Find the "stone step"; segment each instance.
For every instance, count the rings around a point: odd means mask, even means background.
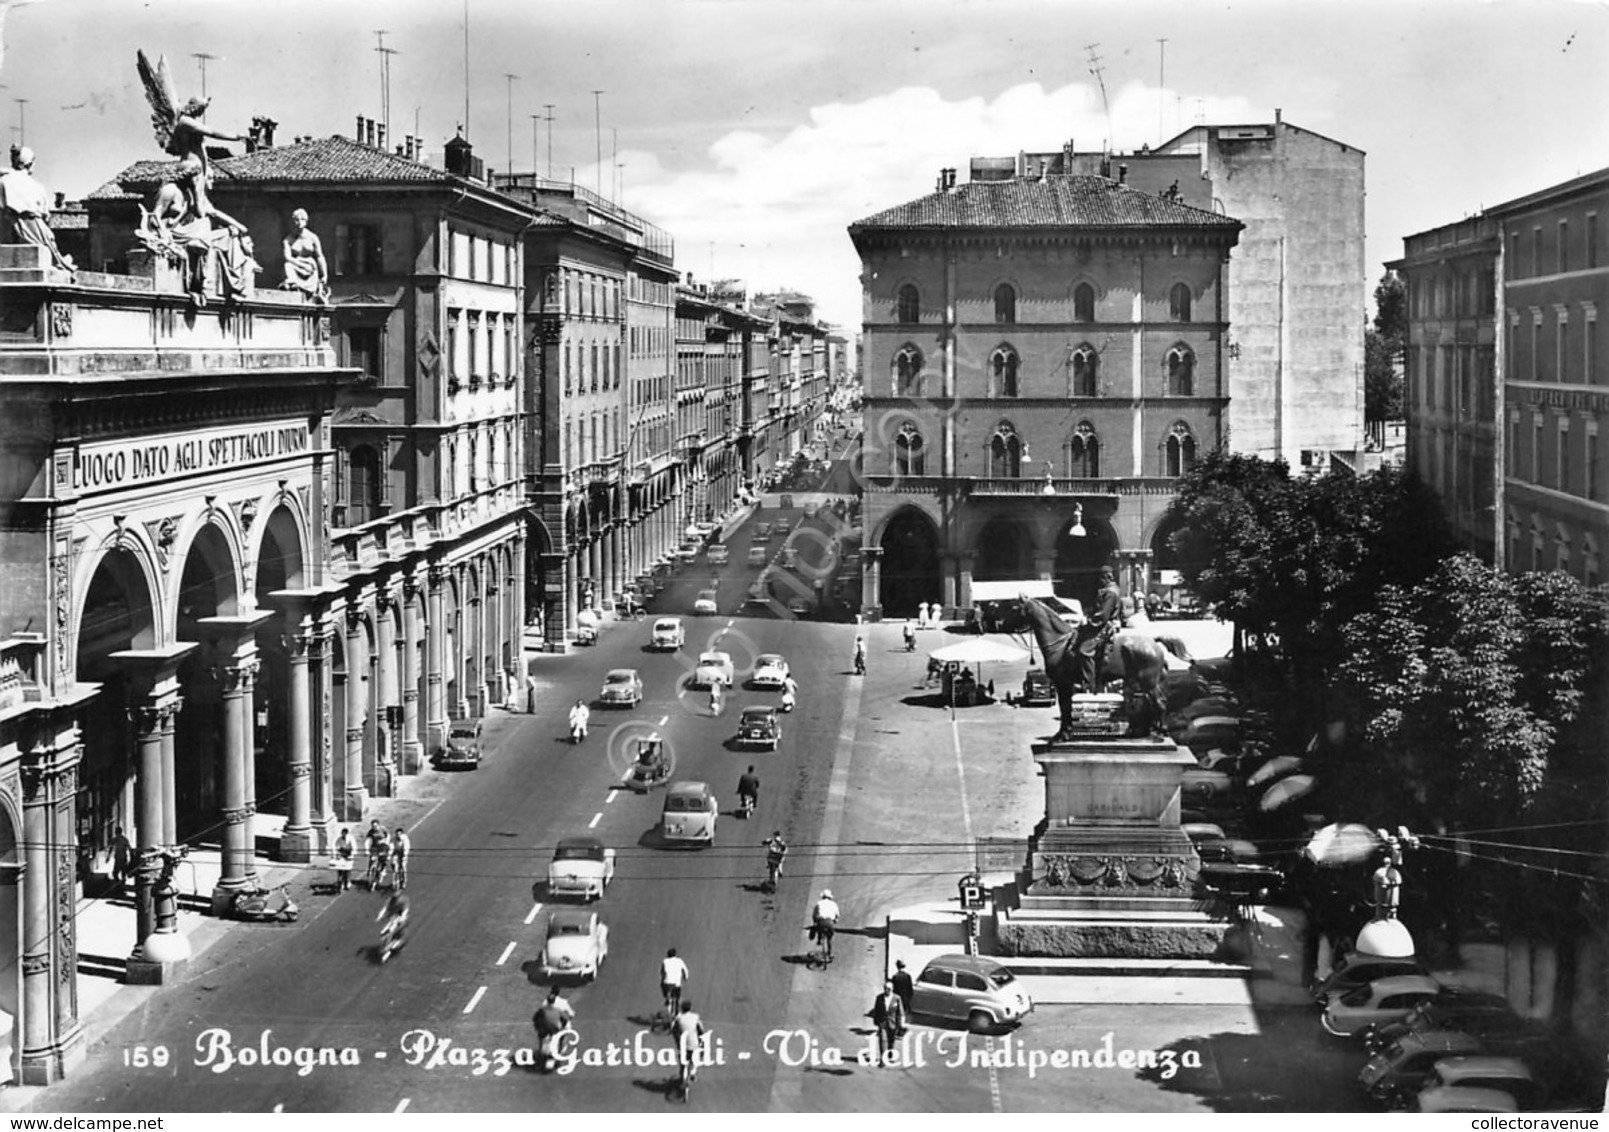
[[[1163,898],[1125,895],[1103,896],[1043,896],[1029,895],[1022,898],[1012,913],[1020,917],[1074,913],[1099,914],[1104,912],[1149,911],[1169,915],[1178,915],[1196,912],[1208,912],[1211,906],[1209,902],[1198,901],[1186,895],[1174,898]]]
[[[1021,907],[1001,914],[1002,919],[1015,923],[1084,923],[1152,920],[1162,922],[1193,923],[1220,923],[1227,927],[1227,921],[1204,910],[1180,904],[1169,907],[1133,907],[1095,904],[1078,907],[1046,908],[1036,904],[1025,904]]]
[[[1194,977],[1201,978],[1261,978],[1265,973],[1254,971],[1249,965],[1224,962],[1210,959],[1168,958],[1153,959],[1137,958],[997,956],[999,962],[1017,975],[1104,976],[1118,978]]]

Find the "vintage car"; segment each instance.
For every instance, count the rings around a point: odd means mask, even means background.
[[[781,518],[772,522],[772,534],[778,536],[785,535],[790,531],[791,527],[790,521],[785,518]]]
[[[712,616],[718,613],[718,594],[716,590],[708,589],[699,592],[693,604],[693,614],[700,616]]]
[[[738,744],[745,747],[757,746],[776,750],[780,740],[780,724],[776,709],[768,706],[755,706],[743,709],[740,720],[737,737]]]
[[[1399,1021],[1420,1004],[1436,997],[1442,990],[1441,984],[1433,978],[1423,975],[1397,975],[1377,979],[1365,985],[1343,992],[1333,992],[1328,996],[1320,1022],[1327,1032],[1338,1037],[1358,1037],[1371,1027],[1379,1027]]]
[[[718,804],[710,788],[706,783],[694,781],[679,781],[671,784],[667,791],[661,817],[661,836],[665,843],[684,842],[707,845],[712,844],[718,815]]]
[[[1030,668],[1023,679],[1021,696],[1019,703],[1028,706],[1047,706],[1056,704],[1056,690],[1046,671],[1040,668]]]
[[[1365,985],[1375,979],[1393,975],[1428,974],[1428,970],[1414,957],[1386,957],[1350,950],[1335,965],[1330,974],[1313,985],[1312,992],[1315,1001],[1322,1004],[1331,994],[1343,992]]]
[[[1399,1022],[1376,1029],[1364,1035],[1370,1049],[1384,1048],[1410,1034],[1441,1030],[1457,1030],[1480,1038],[1490,1053],[1519,1054],[1545,1046],[1550,1039],[1548,1026],[1518,1013],[1506,998],[1500,995],[1447,987],[1437,998],[1421,1005]]]
[[[567,908],[554,911],[549,918],[546,938],[542,950],[539,965],[541,975],[548,980],[563,978],[595,979],[608,954],[608,928],[595,911]]]
[[[735,668],[730,654],[722,651],[713,651],[700,654],[692,679],[692,684],[697,687],[708,687],[718,682],[729,688],[733,687],[735,680]]]
[[[638,670],[623,668],[611,670],[607,673],[600,692],[600,703],[604,706],[616,706],[635,707],[643,699],[643,686]]]
[[[709,546],[706,555],[707,561],[712,565],[726,565],[729,560],[729,548],[723,544]]]
[[[789,667],[785,659],[780,654],[761,654],[756,660],[751,682],[753,688],[762,688],[779,689],[783,688],[790,673]]]
[[[1428,1105],[1426,1098],[1439,1090],[1477,1090],[1502,1094],[1510,1098],[1520,1111],[1537,1111],[1543,1109],[1548,1100],[1547,1090],[1524,1061],[1513,1057],[1482,1055],[1464,1055],[1440,1059],[1425,1077],[1417,1105],[1420,1111],[1431,1111],[1434,1106]]]
[[[947,954],[929,961],[914,983],[911,1014],[966,1021],[972,1032],[985,1032],[994,1028],[1021,1022],[1033,1008],[1032,999],[1008,969],[988,957]]]
[[[803,514],[805,518],[814,518],[820,510],[820,503],[816,501],[806,501],[803,506]]]
[[[805,599],[801,597],[796,597],[789,600],[788,605],[789,612],[796,618],[807,619],[811,616],[812,609],[811,604]]]
[[[449,725],[445,743],[435,757],[437,768],[477,768],[481,758],[482,720],[477,719],[462,719],[452,721]]]
[[[1474,1036],[1454,1030],[1432,1030],[1407,1035],[1372,1054],[1358,1075],[1358,1081],[1365,1094],[1391,1107],[1402,1107],[1421,1089],[1426,1076],[1441,1058],[1482,1052],[1482,1044]]]
[[[651,644],[653,648],[673,651],[685,646],[685,628],[680,618],[666,617],[655,621],[652,631]]]
[[[767,522],[761,522],[756,525],[753,536],[756,541],[763,541],[767,540],[771,537],[773,528],[771,523]]]
[[[603,895],[615,872],[616,851],[603,845],[602,840],[589,836],[573,836],[560,839],[548,868],[548,890],[550,897],[577,895],[586,900],[596,900]]]
[[[746,561],[748,566],[765,566],[769,558],[769,549],[763,545],[752,545],[747,553]]]

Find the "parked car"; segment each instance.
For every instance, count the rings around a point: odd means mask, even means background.
[[[730,688],[735,684],[735,668],[730,654],[722,651],[711,651],[700,655],[692,679],[693,686],[707,687],[718,681]]]
[[[772,524],[768,522],[761,522],[756,525],[754,532],[754,538],[757,540],[767,540],[771,537],[772,529]]]
[[[1520,1015],[1504,996],[1447,987],[1437,998],[1421,1005],[1399,1022],[1376,1029],[1365,1035],[1366,1044],[1373,1048],[1383,1048],[1409,1034],[1441,1030],[1456,1030],[1469,1033],[1488,1041],[1509,1045],[1518,1042],[1542,1042],[1549,1037],[1546,1026]],[[1504,1048],[1503,1053],[1515,1052]]]
[[[769,552],[767,547],[763,545],[752,545],[748,551],[746,561],[748,566],[765,566],[769,558]]]
[[[700,616],[712,616],[718,613],[718,591],[712,589],[700,591],[695,600],[693,607],[693,614]]]
[[[737,737],[739,745],[746,747],[758,746],[776,750],[780,741],[780,724],[776,709],[769,706],[753,706],[744,709],[741,716]]]
[[[807,619],[811,616],[812,609],[811,604],[805,599],[801,597],[796,597],[789,600],[788,609],[796,618]]]
[[[786,660],[780,654],[761,654],[756,660],[751,682],[752,687],[760,688],[781,689],[791,673]]]
[[[723,544],[717,544],[709,547],[706,553],[707,561],[713,565],[726,565],[729,560],[729,548]]]
[[[1426,975],[1429,971],[1414,957],[1390,958],[1353,951],[1343,956],[1336,964],[1329,975],[1315,984],[1312,990],[1315,1001],[1322,1003],[1333,993],[1344,992],[1367,984],[1375,979],[1393,975]]]
[[[1009,970],[990,958],[947,953],[928,962],[914,983],[911,1008],[913,1014],[966,1021],[973,1032],[985,1032],[993,1028],[1021,1022],[1033,1008],[1032,1000]]]
[[[784,568],[792,569],[797,567],[798,563],[798,554],[795,548],[791,546],[784,546],[781,552],[780,563]]]
[[[587,900],[595,900],[603,895],[615,872],[616,850],[605,847],[600,839],[589,836],[574,836],[560,839],[548,868],[548,890],[550,897],[577,895]]]
[[[1484,1055],[1464,1055],[1439,1060],[1426,1076],[1419,1096],[1418,1107],[1425,1112],[1425,1096],[1434,1090],[1451,1088],[1490,1090],[1507,1094],[1516,1104],[1520,1111],[1539,1111],[1548,1101],[1546,1090],[1523,1060],[1511,1057]]]
[[[1435,1086],[1421,1090],[1414,1102],[1414,1109],[1423,1113],[1469,1114],[1474,1113],[1516,1113],[1520,1108],[1511,1095],[1498,1089],[1458,1086]]]
[[[540,973],[547,979],[576,978],[589,981],[595,979],[608,954],[608,927],[595,911],[567,908],[554,911],[549,918],[546,937],[539,962]]]
[[[623,668],[608,671],[600,691],[600,703],[605,706],[618,706],[635,707],[643,699],[643,686],[638,670]]]
[[[706,783],[694,781],[677,781],[669,786],[664,802],[661,819],[661,834],[665,842],[688,842],[707,845],[713,843],[718,807],[715,797]]]
[[[1377,979],[1365,985],[1343,992],[1332,992],[1328,998],[1320,1021],[1326,1031],[1338,1037],[1357,1037],[1371,1026],[1378,1027],[1399,1021],[1418,1005],[1436,997],[1442,988],[1440,983],[1427,975],[1396,975]]]
[[[1424,1079],[1440,1058],[1481,1052],[1481,1042],[1474,1036],[1454,1030],[1433,1030],[1408,1034],[1373,1053],[1358,1075],[1359,1084],[1369,1096],[1390,1107],[1404,1107],[1422,1087]]]
[[[820,508],[819,502],[813,501],[808,501],[804,503],[802,510],[805,518],[814,518],[817,514]]]
[[[480,719],[461,719],[450,721],[445,743],[435,758],[437,768],[477,769],[481,758],[482,722]]]
[[[677,650],[685,645],[685,627],[679,618],[668,617],[658,619],[653,625],[651,642],[654,649]]]
[[[1024,676],[1019,704],[1030,706],[1044,706],[1053,705],[1057,702],[1056,691],[1053,683],[1044,669],[1031,667]]]

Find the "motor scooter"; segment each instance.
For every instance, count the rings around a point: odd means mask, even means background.
[[[782,695],[780,703],[780,710],[785,713],[793,711],[796,705],[796,695],[791,691],[785,690]]]
[[[380,943],[377,949],[377,961],[383,965],[389,958],[403,947],[406,941],[406,933],[397,922],[397,917],[388,917],[382,926]]]
[[[287,886],[283,884],[270,891],[243,892],[236,895],[230,906],[230,916],[238,920],[257,922],[293,922],[299,917],[299,908],[289,895]],[[277,906],[270,904],[270,896],[275,892],[279,893],[281,900]]]

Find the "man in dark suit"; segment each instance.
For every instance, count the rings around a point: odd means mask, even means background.
[[[1113,569],[1104,566],[1100,572],[1100,589],[1084,624],[1077,628],[1077,647],[1080,677],[1086,691],[1093,694],[1099,690],[1099,671],[1102,651],[1121,623],[1121,595],[1116,584]]]
[[[908,1018],[910,1014],[914,991],[913,980],[903,960],[897,960],[895,972],[891,978],[891,982],[894,990],[901,1000]]]

